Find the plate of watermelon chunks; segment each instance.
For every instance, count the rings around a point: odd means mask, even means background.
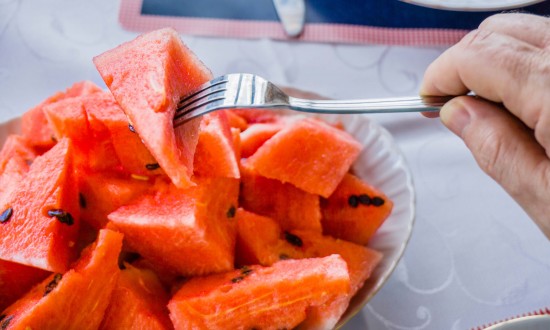
[[[409,171],[390,134],[365,116],[307,116],[263,110],[245,109],[213,112],[176,128],[171,124],[177,101],[213,76],[172,29],[167,28],[146,33],[92,59],[108,89],[104,89],[85,80],[51,96],[15,120],[1,125],[0,182],[0,329],[330,329],[340,327],[364,306],[386,281],[405,249],[414,221],[414,192]]]

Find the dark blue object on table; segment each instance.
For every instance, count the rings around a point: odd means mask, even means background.
[[[450,11],[421,7],[395,0],[306,0],[306,23],[330,23],[391,28],[435,28],[468,30],[475,29],[483,19],[498,12],[466,12]],[[271,0],[199,0],[143,0],[141,14],[178,17],[209,18],[266,21],[277,21],[278,18]],[[550,15],[550,2],[545,1],[537,4],[518,9],[523,12],[534,13],[542,15]]]

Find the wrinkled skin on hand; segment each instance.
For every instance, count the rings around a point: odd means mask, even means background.
[[[463,95],[472,90],[478,97],[460,96],[447,103],[440,112],[441,120],[449,129],[462,138],[481,168],[504,188],[523,208],[550,239],[550,18],[515,13],[495,15],[485,20],[478,29],[473,31],[435,60],[426,71],[421,91],[422,95]]]

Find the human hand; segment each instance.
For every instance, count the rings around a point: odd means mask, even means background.
[[[477,30],[473,31],[435,60],[426,71],[421,90],[422,95],[463,95],[472,90],[478,97],[460,96],[447,103],[440,111],[441,120],[449,129],[462,138],[481,168],[504,188],[522,207],[550,239],[550,18],[524,14],[500,14],[487,18]]]

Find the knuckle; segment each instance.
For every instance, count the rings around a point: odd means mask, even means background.
[[[475,29],[466,34],[461,41],[465,48],[481,48],[485,40],[491,36],[494,32],[490,30],[482,29]]]

